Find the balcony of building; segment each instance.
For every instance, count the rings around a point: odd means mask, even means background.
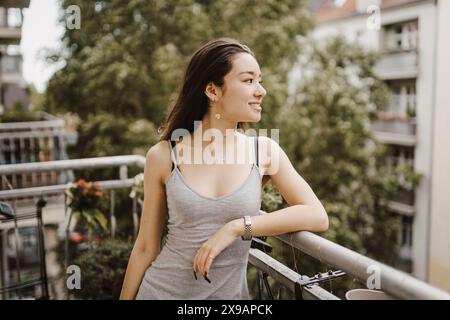
[[[6,1],[0,1],[0,44],[3,45],[15,44],[16,45],[20,44],[22,24],[23,24],[23,14],[22,9],[29,6],[29,1],[22,0],[16,1],[9,0],[11,1],[4,0]]]
[[[12,55],[6,54],[0,57],[0,68],[1,79],[2,83],[12,83],[23,84],[24,82],[22,74],[22,66],[23,60],[22,55],[18,54]]]
[[[67,159],[66,146],[75,143],[77,138],[75,131],[68,129],[64,120],[53,116],[44,112],[28,113],[28,115],[35,117],[34,121],[8,122],[0,123],[0,165],[7,164],[49,161],[54,160],[62,160]],[[47,172],[41,175],[34,173],[19,175],[11,175],[6,177],[10,183],[12,189],[52,184],[57,183],[58,179],[56,172]],[[3,180],[0,184],[0,190],[7,190],[7,186]]]
[[[249,254],[250,272],[256,272],[258,288],[255,299],[286,299],[286,292],[290,292],[294,299],[317,300],[341,300],[330,288],[330,282],[347,277],[358,283],[363,287],[367,287],[374,276],[379,277],[384,298],[405,299],[450,299],[450,294],[429,285],[403,272],[367,257],[310,232],[302,231],[296,233],[280,235],[275,238],[288,248],[295,248],[307,255],[327,265],[328,272],[318,271],[314,274],[303,274],[297,270],[293,270],[273,257],[272,246],[263,238],[254,238]],[[53,246],[62,241],[66,249],[64,255],[65,262],[63,267],[71,264],[68,248],[74,223],[65,194],[68,184],[63,184],[0,191],[0,200],[13,205],[21,199],[40,204],[35,211],[41,210],[42,223],[36,222],[31,212],[16,211],[15,218],[0,217],[0,230],[2,234],[2,253],[0,293],[3,299],[24,298],[59,298],[63,297],[67,290],[64,285],[58,288],[56,274],[60,272]],[[129,191],[134,183],[133,176],[142,171],[145,165],[144,156],[129,155],[123,156],[51,161],[38,163],[19,163],[0,166],[0,176],[5,176],[58,171],[70,176],[69,172],[80,177],[85,170],[94,170],[98,173],[104,170],[114,169],[115,179],[97,181],[108,194],[109,211],[106,216],[109,222],[107,236],[113,238],[124,231],[119,229],[119,214],[132,224],[129,242],[133,243],[138,230],[140,205],[136,198],[127,198],[130,202],[129,210],[119,212],[116,207],[117,194],[121,190]],[[31,252],[38,247],[32,237],[45,232],[45,251],[43,252],[45,264],[44,273],[42,264],[35,266],[42,256],[30,257],[28,263],[16,258],[25,256],[17,249]],[[43,208],[37,199],[43,199],[48,202],[52,197],[61,199],[59,207],[49,208],[47,204]],[[35,265],[34,277],[28,266],[27,273],[21,274],[22,269],[15,267],[22,262],[27,266],[34,261]],[[30,229],[14,231],[26,227],[35,227],[34,231]],[[12,245],[28,241],[28,245]],[[405,242],[408,236],[405,232]]]
[[[416,143],[416,100],[416,85],[414,79],[408,79],[404,80],[386,81],[391,91],[389,103],[386,109],[377,113],[377,119],[373,122],[371,126],[376,138],[381,142],[391,144],[405,146],[414,146]]]
[[[380,38],[380,47],[383,54],[381,58],[374,67],[374,71],[381,79],[386,80],[411,79],[417,77],[418,73],[419,58],[418,53],[418,21],[414,20],[383,26]]]

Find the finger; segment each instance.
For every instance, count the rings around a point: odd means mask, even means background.
[[[200,249],[199,249],[196,254],[193,261],[193,268],[195,272],[199,272],[198,263],[199,256],[200,252]]]
[[[210,253],[207,258],[205,268],[206,275],[208,276],[210,269],[215,257],[214,256],[214,255]]]
[[[203,276],[205,272],[205,266],[209,251],[202,249],[200,254],[198,258],[198,266],[199,270]]]

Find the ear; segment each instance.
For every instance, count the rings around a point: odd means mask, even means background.
[[[221,95],[221,91],[219,87],[214,84],[213,82],[209,82],[206,87],[204,92],[211,102],[212,101],[217,102]]]

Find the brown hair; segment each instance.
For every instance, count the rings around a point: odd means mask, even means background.
[[[231,70],[233,57],[239,53],[247,53],[256,56],[248,47],[233,39],[229,38],[220,38],[209,42],[196,51],[191,58],[186,70],[181,90],[175,103],[165,122],[161,136],[161,140],[166,140],[170,139],[173,131],[177,129],[185,129],[190,132],[194,132],[194,121],[198,121],[202,120],[208,109],[208,99],[204,92],[206,86],[209,82],[213,82],[216,86],[223,87],[225,75]],[[245,130],[247,126],[246,123],[238,122],[238,128]]]

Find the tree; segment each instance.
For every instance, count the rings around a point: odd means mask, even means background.
[[[305,1],[290,0],[278,1],[271,0],[197,1],[192,0],[158,1],[135,0],[127,3],[117,0],[94,2],[86,0],[63,0],[62,10],[71,5],[79,5],[81,13],[81,30],[67,28],[63,36],[64,49],[50,57],[55,61],[65,60],[65,66],[50,79],[46,94],[46,106],[52,113],[67,112],[77,112],[82,120],[81,130],[90,116],[105,113],[124,118],[130,121],[144,118],[154,123],[156,129],[161,125],[176,95],[185,65],[195,50],[211,39],[223,36],[234,37],[249,45],[254,51],[262,68],[266,88],[273,93],[266,98],[265,113],[274,114],[282,107],[287,96],[287,71],[298,54],[300,49],[295,39],[298,34],[306,34],[312,25],[310,16],[305,13]],[[88,143],[90,150],[96,150],[92,136],[86,136],[82,133],[79,140]],[[273,126],[272,117],[266,117],[261,126],[268,127]],[[111,155],[122,147],[111,148]],[[65,23],[63,15],[60,22]]]
[[[370,121],[375,111],[384,107],[388,96],[386,85],[372,73],[372,68],[378,56],[338,37],[329,39],[319,43],[308,40],[303,47],[310,49],[304,51],[299,62],[301,77],[291,106],[286,108],[279,117],[280,127],[284,129],[280,134],[282,144],[296,168],[310,184],[325,206],[330,218],[330,229],[324,234],[328,239],[355,250],[391,264],[395,261],[396,255],[399,218],[388,210],[387,203],[398,188],[398,175],[388,173],[385,148],[373,139],[370,129]]]

